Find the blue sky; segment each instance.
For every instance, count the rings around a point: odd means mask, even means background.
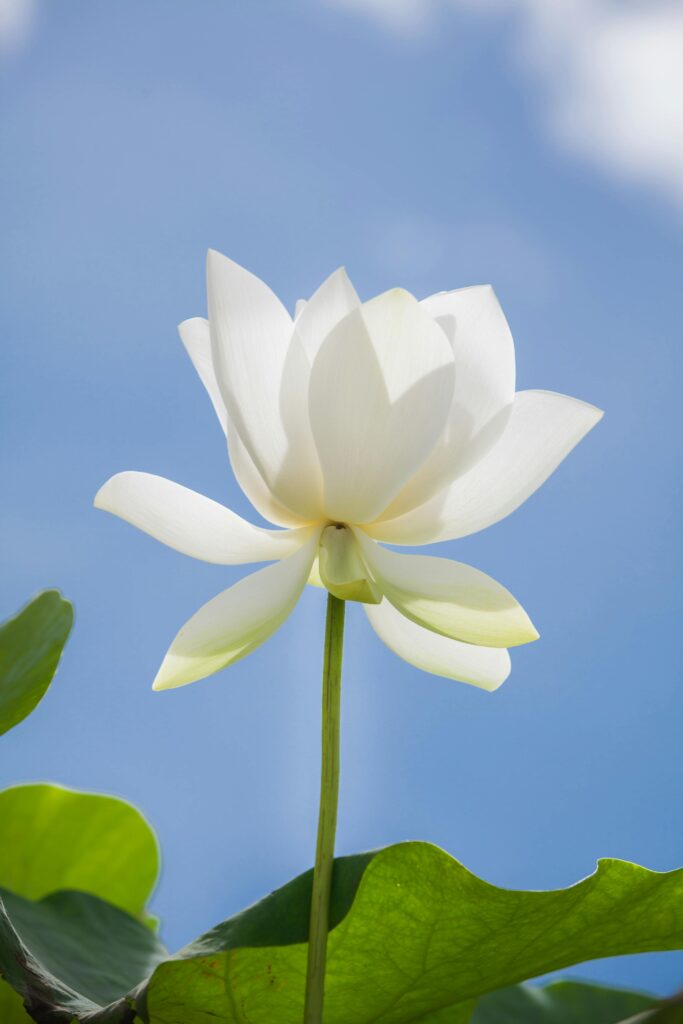
[[[652,142],[645,158],[616,135],[610,148],[584,111],[600,111],[601,93],[571,120],[577,69],[566,71],[562,103],[538,50],[540,28],[503,13],[482,18],[466,4],[411,8],[401,24],[346,0],[300,3],[159,0],[75,1],[42,5],[0,57],[2,349],[2,612],[9,615],[39,588],[58,585],[76,604],[76,626],[57,681],[35,716],[3,740],[1,783],[42,779],[123,795],[144,809],[161,839],[165,871],[153,904],[174,948],[310,865],[313,851],[318,781],[318,715],[324,599],[311,590],[279,633],[261,650],[215,678],[174,692],[152,693],[150,683],[177,628],[204,602],[244,572],[194,563],[91,507],[104,479],[124,468],[157,472],[222,501],[243,515],[254,516],[230,474],[220,427],[175,333],[178,321],[205,312],[204,262],[207,246],[217,247],[267,280],[289,305],[344,263],[363,298],[399,283],[419,294],[490,281],[501,299],[516,339],[519,386],[563,391],[605,408],[605,419],[541,490],[510,518],[471,539],[440,545],[437,551],[490,572],[520,598],[542,633],[540,642],[513,652],[513,675],[495,695],[421,674],[384,649],[357,608],[350,608],[344,675],[343,770],[338,850],[345,853],[415,837],[437,843],[494,884],[535,889],[566,885],[591,872],[598,856],[617,856],[663,870],[683,865],[681,692],[681,210],[676,155]],[[606,961],[572,973],[667,992],[680,985],[683,958],[669,954]]]

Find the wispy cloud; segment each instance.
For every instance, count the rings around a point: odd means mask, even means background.
[[[323,0],[342,8],[369,15],[387,29],[405,36],[418,29],[422,32],[437,24],[439,14],[450,8],[465,10],[475,17],[506,15],[510,25],[510,40],[521,67],[541,82],[547,98],[547,127],[554,140],[613,174],[653,187],[680,207],[683,203],[683,4],[676,0],[464,0]]]
[[[35,20],[36,10],[35,0],[0,0],[0,53],[11,53],[20,49],[28,38]]]

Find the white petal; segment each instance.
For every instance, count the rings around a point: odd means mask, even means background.
[[[177,483],[155,475],[139,472],[124,472],[116,475],[104,484],[95,497],[94,506],[116,515],[165,544],[186,555],[216,564],[239,564],[285,558],[300,548],[309,535],[309,530],[267,530],[253,525],[218,503]]]
[[[486,574],[470,566],[438,557],[397,553],[383,548],[365,536],[360,528],[355,533],[367,564],[382,593],[405,616],[420,625],[446,636],[472,644],[493,647],[506,647],[520,645],[537,639],[538,635],[523,608],[507,590]]]
[[[476,646],[445,637],[425,629],[406,618],[385,599],[380,605],[365,605],[365,611],[373,628],[381,640],[398,656],[423,671],[473,685],[489,691],[497,689],[509,675],[511,667],[509,654],[506,649]]]
[[[256,510],[267,520],[277,525],[290,528],[295,528],[310,522],[290,510],[273,495],[263,479],[232,423],[228,420],[227,438],[230,463],[238,484]]]
[[[306,303],[297,303],[296,331],[302,343],[311,366],[319,349],[332,329],[346,316],[360,305],[360,301],[344,268],[340,268],[329,276]]]
[[[336,325],[321,347],[312,368],[309,401],[311,423],[323,473],[325,493],[325,511],[331,520],[360,523],[376,518],[427,457],[444,427],[453,391],[453,354],[444,332],[409,293],[397,289],[377,297],[351,313]]]
[[[228,414],[217,381],[213,365],[209,324],[206,318],[196,317],[184,321],[179,325],[178,329],[181,340],[210,398],[223,429],[227,434],[227,426]]]
[[[256,277],[218,253],[210,250],[207,264],[209,315],[214,369],[229,417],[263,480],[276,499],[304,519],[320,518],[321,478],[309,425],[305,398],[308,384],[308,366],[301,343],[293,333],[293,323],[286,310],[271,290]]]
[[[302,519],[289,510],[274,498],[257,469],[235,429],[230,422],[214,371],[208,320],[199,317],[184,321],[179,326],[180,336],[197,372],[205,387],[228,440],[229,455],[234,474],[241,488],[252,504],[264,518],[280,526],[293,527],[302,525]]]
[[[455,358],[455,387],[448,421],[439,442],[425,463],[383,514],[383,518],[393,518],[423,503],[454,480],[483,457],[503,433],[510,415],[515,392],[515,360],[513,339],[505,317],[492,288],[486,284],[437,294],[422,301],[421,306],[433,316],[450,338]]]
[[[516,396],[509,422],[501,438],[482,460],[450,486],[423,505],[393,520],[374,523],[366,529],[370,535],[387,543],[413,545],[466,536],[492,525],[518,508],[550,475],[566,456],[602,417],[602,411],[591,405],[564,395],[542,391],[522,391]]]
[[[307,542],[299,551],[282,561],[266,567],[248,576],[204,605],[180,630],[169,649],[153,684],[155,690],[171,689],[206,677],[235,662],[257,648],[276,631],[293,609],[306,583],[318,543],[319,531],[312,531]]]

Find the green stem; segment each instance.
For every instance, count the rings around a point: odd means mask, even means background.
[[[340,730],[341,679],[345,608],[345,602],[328,593],[323,674],[321,787],[316,856],[313,880],[309,935],[304,1024],[321,1024],[322,1018],[330,899],[338,802]]]

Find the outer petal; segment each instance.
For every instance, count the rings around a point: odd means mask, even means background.
[[[515,360],[513,339],[504,314],[492,288],[485,285],[436,294],[422,301],[421,305],[443,328],[451,340],[456,367],[455,386],[447,425],[437,445],[425,463],[383,514],[383,518],[393,518],[422,503],[449,484],[484,456],[502,434],[509,418],[515,393]]]
[[[445,637],[425,629],[406,618],[385,599],[380,605],[365,605],[365,611],[373,628],[381,640],[398,656],[423,671],[473,685],[489,691],[497,689],[509,675],[511,667],[509,654],[506,649],[476,646]]]
[[[493,524],[514,511],[544,482],[572,449],[602,417],[602,411],[591,405],[564,395],[542,391],[526,391],[517,393],[508,425],[499,441],[482,460],[450,486],[423,505],[395,519],[374,523],[366,528],[368,534],[387,543],[413,545],[466,536]]]
[[[477,645],[500,648],[519,645],[535,640],[538,636],[525,611],[507,590],[486,574],[465,564],[431,556],[399,554],[381,547],[369,539],[358,528],[355,532],[369,570],[385,597],[404,615],[419,625],[448,637]]]
[[[228,414],[220,391],[213,364],[210,333],[208,320],[200,316],[183,321],[178,327],[180,338],[210,398],[224,432],[227,433]]]
[[[309,535],[309,530],[267,530],[253,525],[218,503],[181,485],[155,475],[139,472],[124,472],[116,475],[104,484],[95,497],[95,506],[118,516],[167,545],[189,556],[216,564],[239,564],[285,558],[300,548]]]
[[[276,499],[304,519],[320,519],[321,478],[309,426],[305,398],[308,368],[302,344],[293,333],[293,323],[284,307],[270,289],[256,277],[218,253],[210,250],[207,265],[210,332],[215,373],[230,419],[261,476]]]
[[[263,517],[280,526],[293,527],[301,525],[303,520],[280,503],[271,493],[230,421],[218,384],[213,365],[209,324],[206,318],[197,317],[182,322],[178,328],[181,339],[210,398],[222,427],[227,436],[229,455],[234,474],[241,488],[252,504]]]
[[[311,423],[324,478],[325,510],[330,519],[345,522],[365,523],[377,517],[430,453],[444,427],[453,391],[454,368],[452,351],[444,332],[409,293],[397,289],[377,297],[345,317],[331,332],[318,353],[311,372],[309,403]]]
[[[204,678],[235,662],[257,648],[277,630],[294,608],[308,577],[318,543],[319,531],[312,531],[303,547],[285,560],[264,568],[245,578],[204,605],[180,630],[169,649],[153,684],[155,690],[170,689]]]

